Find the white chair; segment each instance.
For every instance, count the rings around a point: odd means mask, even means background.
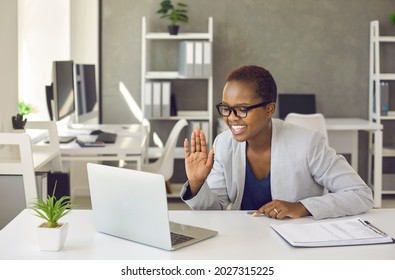
[[[25,133],[18,133],[0,133],[0,145],[3,145],[2,154],[0,161],[0,174],[1,178],[0,195],[0,229],[2,228],[24,209],[28,207],[31,202],[37,197],[37,191],[30,137]],[[21,181],[19,181],[18,175],[21,176]]]
[[[63,167],[61,159],[60,146],[57,126],[55,121],[30,121],[26,123],[26,133],[32,137],[30,138],[34,138],[34,131],[44,131],[41,135],[48,136],[49,143],[45,145],[32,145],[32,149],[33,153],[38,158],[42,157],[44,161],[42,164],[37,161],[35,167],[35,171],[41,171],[44,167],[44,170],[48,169],[47,163],[50,163],[50,168],[52,171],[63,172]]]
[[[320,113],[310,114],[290,113],[285,117],[285,122],[292,123],[312,130],[317,131],[323,134],[326,140],[327,145],[328,143],[328,136],[325,119],[323,115]]]
[[[160,156],[155,162],[151,163],[146,163],[142,164],[141,170],[144,171],[163,175],[166,182],[167,192],[172,193],[169,181],[173,174],[174,170],[174,159],[175,149],[179,135],[183,128],[189,124],[185,119],[180,119],[174,126],[171,131]],[[130,168],[130,166],[126,165],[125,168]]]
[[[27,122],[26,129],[20,132],[8,133],[0,133],[0,144],[3,148],[0,152],[0,173],[2,184],[0,187],[0,229],[18,214],[23,209],[30,206],[32,202],[38,195],[36,176],[35,172],[49,168],[54,171],[62,171],[62,166],[60,154],[56,123],[54,122]],[[31,135],[26,132],[31,129],[46,130],[50,140],[50,144],[46,145],[32,145]],[[20,180],[17,176],[21,176],[21,182]]]

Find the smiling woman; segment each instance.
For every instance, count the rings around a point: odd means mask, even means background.
[[[204,133],[197,129],[192,133],[190,143],[186,139],[184,143],[185,155],[185,166],[188,179],[181,192],[182,199],[193,209],[220,209],[253,210],[256,216],[262,214],[268,217],[278,219],[311,216],[317,219],[359,214],[372,208],[373,202],[371,190],[342,156],[338,155],[335,150],[329,147],[323,135],[317,132],[288,123],[278,119],[272,119],[276,107],[277,91],[276,84],[270,72],[261,67],[252,65],[237,68],[228,75],[223,91],[222,102],[216,107],[230,129],[217,136],[214,142],[214,149],[208,150]],[[324,194],[325,187],[329,190],[330,194]]]

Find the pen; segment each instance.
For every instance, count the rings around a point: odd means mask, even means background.
[[[388,235],[381,230],[376,227],[369,222],[368,221],[364,221],[365,225],[367,226],[374,231],[379,234],[383,236],[387,236]]]
[[[262,213],[260,213],[256,211],[247,211],[246,214],[251,215],[254,217],[262,216],[266,216]]]

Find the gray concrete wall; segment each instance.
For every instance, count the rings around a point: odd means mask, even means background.
[[[191,31],[202,32],[207,30],[208,17],[212,16],[214,20],[214,103],[221,101],[222,87],[227,73],[236,67],[245,64],[255,64],[263,66],[270,70],[276,79],[279,92],[312,92],[317,94],[317,109],[328,117],[368,117],[368,96],[369,20],[380,19],[382,32],[395,34],[395,27],[388,22],[388,15],[395,10],[395,1],[389,0],[250,0],[239,1],[233,0],[184,0],[189,6],[190,22],[181,24],[181,30],[185,32]],[[123,83],[139,104],[140,99],[141,31],[141,18],[146,15],[151,31],[166,31],[167,21],[161,20],[155,12],[159,6],[160,0],[103,0],[103,43],[102,47],[103,87],[103,121],[109,123],[135,122],[127,109],[119,92],[119,82]],[[174,56],[174,48],[160,48],[151,54],[159,65],[168,63],[168,67],[174,67],[174,63],[168,58]]]
[[[181,25],[181,32],[206,32],[208,17],[212,15],[214,22],[213,66],[214,88],[214,104],[220,102],[224,80],[228,72],[241,65],[250,64],[261,65],[271,71],[277,82],[279,92],[288,92],[315,93],[317,97],[317,110],[327,117],[357,117],[368,118],[369,23],[372,20],[381,20],[381,34],[395,35],[395,26],[388,22],[389,13],[395,12],[395,0],[246,0],[242,1],[230,0],[184,0],[189,6],[190,21]],[[141,29],[141,18],[146,15],[151,31],[166,32],[167,21],[161,20],[155,12],[159,6],[160,0],[102,0],[103,15],[102,28],[103,43],[102,47],[103,123],[127,123],[136,121],[128,110],[119,90],[119,82],[123,83],[139,105],[140,103]],[[174,68],[175,48],[154,48],[151,58],[159,69]],[[360,170],[366,170],[367,152],[367,135],[362,133],[361,141]],[[395,72],[394,50],[389,50],[382,63],[385,69]],[[189,102],[200,102],[198,96]]]

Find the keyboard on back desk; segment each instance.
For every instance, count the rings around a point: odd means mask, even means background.
[[[115,143],[117,136],[117,134],[113,133],[103,132],[99,134],[96,140],[98,142],[111,143]]]

